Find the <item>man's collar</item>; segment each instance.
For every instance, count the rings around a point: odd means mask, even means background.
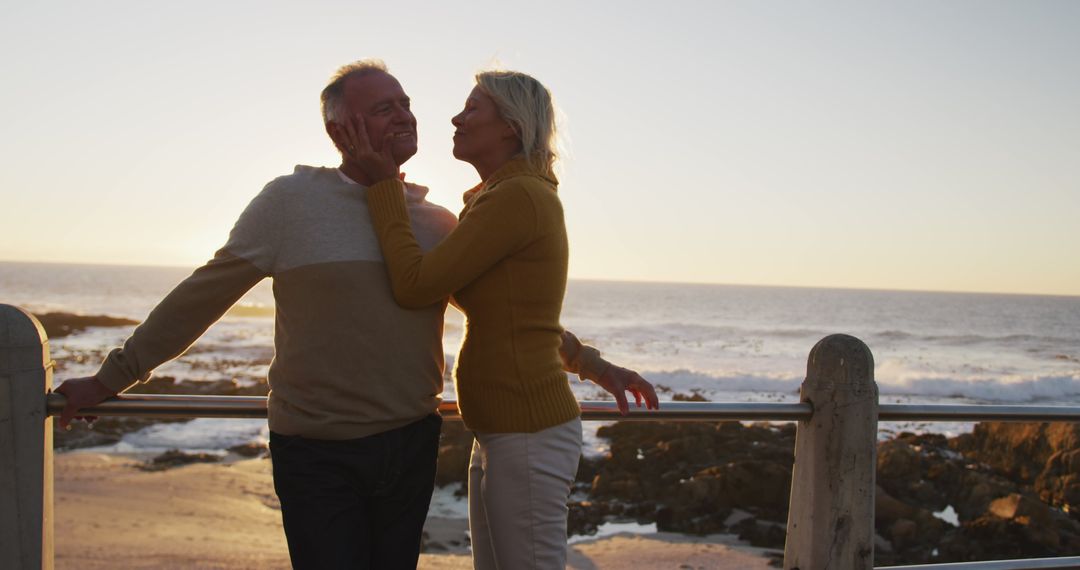
[[[342,180],[348,184],[355,185],[360,185],[359,183],[353,180],[349,177],[342,171],[340,167],[335,169]]]
[[[418,203],[423,201],[429,191],[427,187],[412,183],[402,181],[403,192],[407,202],[413,202]],[[367,187],[362,184],[352,179],[343,172],[340,168],[336,168],[338,175],[342,181],[348,184]]]

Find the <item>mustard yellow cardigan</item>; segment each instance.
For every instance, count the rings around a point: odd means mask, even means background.
[[[568,384],[559,353],[562,332],[560,315],[567,279],[568,245],[563,213],[554,175],[523,160],[513,160],[494,173],[474,192],[459,217],[459,225],[438,245],[425,255],[412,234],[401,181],[387,180],[367,188],[367,201],[397,302],[405,307],[418,308],[437,303],[451,295],[467,317],[466,331],[454,370],[459,409],[468,429],[483,432],[535,432],[570,420],[580,415],[580,408]]]

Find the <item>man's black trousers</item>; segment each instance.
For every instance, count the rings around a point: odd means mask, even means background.
[[[352,569],[415,569],[419,555],[422,530],[433,491],[442,419],[435,413],[407,426],[362,438],[347,440],[321,440],[270,433],[270,442],[275,490],[281,502],[283,522],[293,568],[297,570]]]

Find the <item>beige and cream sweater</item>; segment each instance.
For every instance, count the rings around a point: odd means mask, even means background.
[[[124,346],[109,353],[97,376],[108,387],[118,392],[149,379],[152,369],[183,352],[251,287],[271,276],[276,304],[275,329],[275,356],[269,370],[269,428],[278,433],[324,439],[346,439],[362,437],[405,425],[437,410],[443,388],[442,326],[446,300],[438,296],[407,310],[394,302],[375,233],[371,227],[365,188],[342,179],[337,169],[298,166],[292,174],[273,180],[257,195],[239,218],[225,246],[170,293],[135,330]],[[403,212],[423,252],[431,249],[449,233],[457,221],[449,211],[425,201],[426,188],[405,184]]]

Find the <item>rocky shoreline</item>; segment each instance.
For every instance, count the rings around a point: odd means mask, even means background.
[[[1080,550],[1080,427],[1074,424],[981,423],[970,433],[951,438],[936,434],[902,433],[878,445],[876,506],[876,565],[937,563],[997,559],[1068,556]],[[698,534],[731,532],[755,546],[783,548],[792,469],[795,429],[793,424],[763,424],[637,423],[625,422],[602,428],[598,434],[611,440],[611,455],[583,464],[578,483],[590,498],[571,505],[575,532],[589,532],[608,519],[626,519],[656,523],[659,530]]]
[[[951,438],[936,434],[902,433],[878,445],[875,565],[914,564],[1074,555],[1080,548],[1080,444],[1080,428],[1071,424],[1025,424],[981,423],[970,433]],[[605,522],[655,523],[659,531],[697,535],[734,534],[754,546],[783,550],[795,435],[794,424],[686,423],[656,423],[622,422],[600,428],[600,435],[611,442],[611,453],[597,459],[582,459],[570,512],[570,534],[591,535]],[[472,438],[459,421],[444,423],[437,479],[439,486],[464,484]],[[173,451],[147,461],[144,470],[155,471],[192,463],[219,460],[214,456]],[[243,446],[230,452],[247,457],[267,454],[263,446]]]
[[[1080,426],[1073,424],[980,423],[970,433],[950,438],[937,434],[901,433],[878,444],[875,565],[913,564],[1074,555],[1080,551]],[[688,423],[622,422],[600,428],[598,435],[611,443],[607,456],[582,460],[570,508],[570,534],[593,534],[604,522],[656,523],[658,530],[698,535],[732,533],[756,546],[783,549],[795,436],[795,424]],[[113,444],[129,433],[156,422],[181,420],[146,418],[100,418],[91,429],[80,422],[70,431],[55,430],[55,447],[64,450]],[[465,482],[472,437],[459,422],[445,422],[436,482],[443,486]],[[267,385],[234,381],[196,382],[159,377],[137,389],[143,393],[266,395]],[[109,317],[53,316],[41,315],[51,337],[62,336],[83,326],[109,326]],[[171,452],[146,463],[146,470],[159,470],[194,462],[214,461],[216,457]],[[229,451],[245,457],[267,454],[265,447],[240,446]],[[691,399],[695,396],[676,395],[674,399]]]

